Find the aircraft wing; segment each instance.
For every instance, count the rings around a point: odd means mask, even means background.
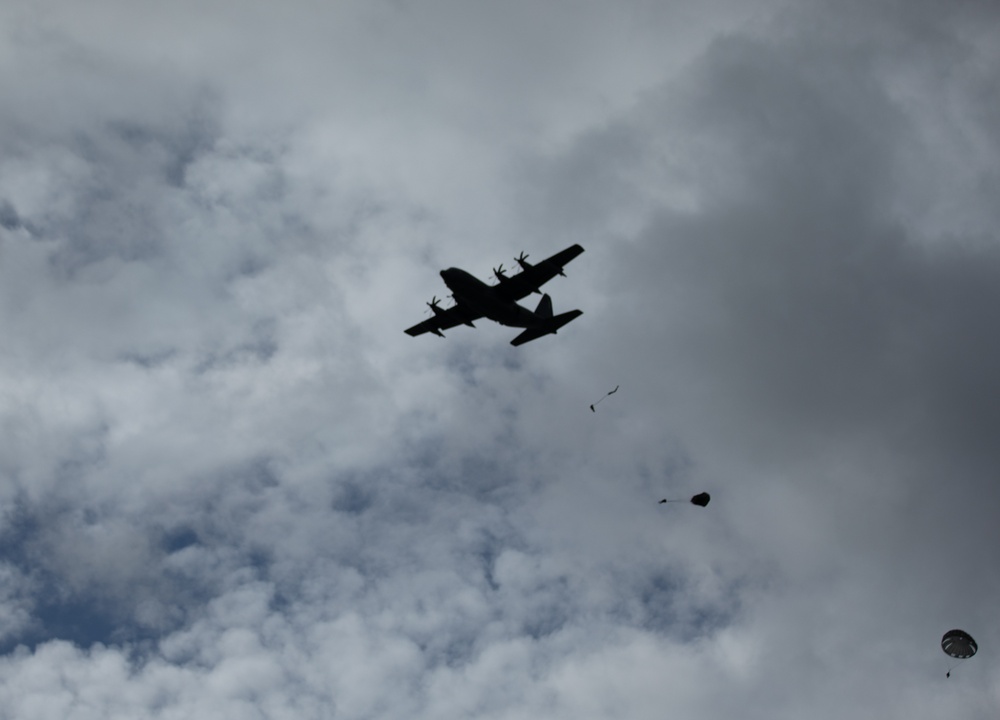
[[[495,286],[504,298],[515,301],[522,299],[534,292],[540,292],[540,287],[557,275],[561,275],[564,266],[585,251],[578,243],[574,245],[538,263],[528,265],[518,274],[502,280],[499,286]]]
[[[406,333],[412,336],[417,336],[427,332],[430,332],[443,337],[442,331],[464,324],[474,327],[473,321],[482,317],[482,315],[474,312],[461,305],[457,304],[451,308],[436,311],[434,316],[405,330]]]

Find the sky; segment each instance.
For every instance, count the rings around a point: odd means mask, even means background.
[[[1000,12],[991,0],[686,0],[259,2],[4,1],[0,6],[0,668],[0,719],[564,719],[995,718],[1000,710],[1000,566],[1000,351],[995,312],[1000,303]],[[484,279],[523,250],[536,262],[577,242],[586,250],[546,286],[557,313],[578,308],[585,314],[556,334],[513,348],[515,330],[488,322],[412,339],[402,331],[429,316],[425,301],[448,294],[437,272],[458,266]],[[939,639],[953,627],[972,633],[981,651],[952,671]],[[711,492],[709,507],[657,501]]]

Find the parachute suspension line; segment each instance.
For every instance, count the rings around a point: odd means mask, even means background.
[[[953,663],[949,661],[948,666],[948,670],[946,673],[946,678],[950,678],[950,675],[952,671],[958,668],[961,664],[965,662],[968,658],[962,658],[956,660],[958,661]]]

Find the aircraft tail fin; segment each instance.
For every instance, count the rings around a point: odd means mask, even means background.
[[[543,318],[553,318],[553,313],[552,302],[550,297],[548,294],[544,294],[534,312],[536,316]]]
[[[511,345],[518,346],[548,334],[555,334],[562,327],[583,314],[581,310],[574,310],[551,317],[551,301],[546,294],[538,307],[541,308],[547,301],[549,309],[549,321],[543,327],[527,329],[512,340]]]

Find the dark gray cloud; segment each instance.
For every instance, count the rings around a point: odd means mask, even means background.
[[[241,24],[211,8],[52,7],[46,14],[8,7],[0,135],[0,317],[6,341],[0,357],[0,648],[0,716],[369,717],[661,717],[664,707],[698,718],[934,714],[996,715],[994,597],[997,347],[990,330],[997,285],[995,77],[992,6],[977,3],[705,4],[490,8],[434,1],[419,14],[390,4],[240,9]],[[448,265],[479,274],[523,249],[537,260],[576,241],[588,250],[549,286],[556,306],[586,313],[557,337],[511,349],[507,327],[455,328],[446,339],[405,337]],[[974,633],[984,651],[946,684],[939,635],[956,624]],[[655,501],[711,491],[709,508]],[[586,406],[617,383],[622,389],[592,414]]]
[[[598,309],[597,323],[613,327],[602,344],[628,349],[618,357],[616,377],[648,377],[650,363],[662,369],[655,390],[644,388],[643,416],[686,444],[697,475],[724,485],[742,501],[732,512],[755,551],[764,548],[785,566],[774,574],[803,589],[828,572],[850,584],[866,577],[881,612],[870,605],[858,619],[842,599],[841,629],[862,618],[874,628],[902,615],[952,617],[959,605],[967,617],[982,616],[972,608],[996,591],[987,556],[996,543],[993,445],[994,342],[976,329],[990,326],[998,266],[994,240],[981,230],[991,225],[990,169],[974,184],[955,187],[946,171],[956,164],[991,165],[977,156],[943,158],[925,140],[939,119],[898,95],[897,58],[917,51],[913,44],[888,52],[879,44],[899,31],[883,22],[851,49],[838,38],[806,34],[775,42],[767,37],[737,36],[717,40],[684,78],[648,95],[633,115],[582,138],[569,154],[532,172],[542,193],[535,205],[562,209],[551,220],[610,216],[623,203],[639,232],[597,247],[607,271],[593,279],[615,299]],[[951,89],[962,97],[957,111],[971,137],[988,135],[976,97]],[[946,229],[931,232],[920,220],[953,207],[958,196],[964,209]],[[919,52],[949,56],[968,40],[948,33],[946,43]],[[828,641],[821,623],[803,634],[801,642],[820,645]],[[987,49],[964,45],[964,63],[988,61]],[[762,530],[757,512],[780,513],[784,519]],[[940,179],[932,206],[919,208],[933,177]],[[966,578],[959,593],[947,578]],[[961,530],[945,518],[962,513]],[[978,507],[957,510],[974,497]]]

